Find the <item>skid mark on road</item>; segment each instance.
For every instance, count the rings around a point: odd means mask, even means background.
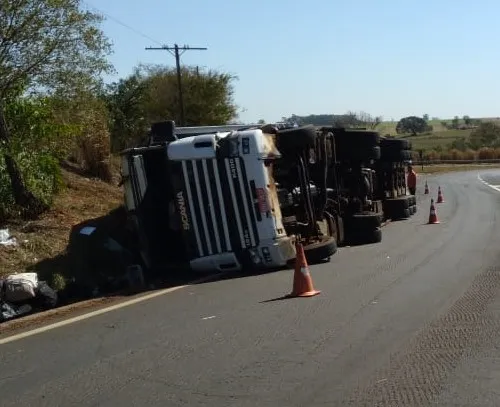
[[[477,176],[477,177],[479,181],[483,183],[485,185],[493,189],[498,192],[500,192],[500,186],[498,185],[493,185],[489,183],[482,179],[480,175]]]
[[[408,350],[392,360],[388,368],[379,375],[370,386],[350,399],[351,405],[362,406],[420,406],[429,405],[440,393],[445,379],[457,366],[464,357],[470,357],[474,351],[480,348],[480,344],[491,336],[498,329],[496,320],[489,316],[487,310],[488,306],[500,292],[500,270],[494,270],[485,272],[477,276],[470,287],[454,304],[445,315],[434,321],[418,335]]]

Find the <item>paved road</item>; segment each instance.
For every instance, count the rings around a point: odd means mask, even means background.
[[[321,295],[313,298],[264,302],[290,292],[292,280],[292,271],[195,285],[155,299],[54,330],[0,346],[0,406],[215,406],[426,406],[497,406],[500,394],[500,271],[498,265],[500,250],[499,192],[481,183],[476,172],[428,177],[431,191],[435,197],[438,183],[443,188],[445,203],[437,206],[441,225],[424,225],[429,212],[429,196],[419,196],[419,213],[409,221],[394,223],[384,228],[383,242],[376,245],[341,249],[329,264],[311,267],[315,286],[323,291]]]

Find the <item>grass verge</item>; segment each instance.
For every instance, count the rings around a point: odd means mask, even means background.
[[[44,276],[68,275],[67,265],[63,260],[72,227],[89,219],[104,216],[123,202],[122,190],[117,186],[117,182],[110,184],[84,177],[75,169],[69,168],[63,169],[64,189],[56,198],[52,208],[39,219],[32,222],[12,221],[0,226],[0,228],[8,228],[10,235],[17,239],[18,245],[13,247],[0,246],[0,275],[26,271],[43,272]]]

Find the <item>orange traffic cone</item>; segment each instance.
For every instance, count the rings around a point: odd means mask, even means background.
[[[287,297],[309,297],[314,296],[320,294],[320,291],[314,289],[312,280],[302,244],[297,241],[296,244],[296,257],[294,277],[293,286],[293,290]]]
[[[438,219],[436,209],[434,205],[434,201],[432,198],[431,201],[430,211],[428,224],[439,224],[440,222]]]
[[[425,185],[425,189],[424,194],[429,194],[429,190],[428,185],[426,180]]]
[[[443,203],[444,201],[444,197],[441,190],[440,185],[438,188],[438,194],[437,203]]]

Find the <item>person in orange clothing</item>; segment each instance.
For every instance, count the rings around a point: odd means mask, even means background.
[[[411,195],[415,195],[416,191],[417,175],[415,171],[413,169],[411,164],[409,165],[408,166],[407,185],[407,186]]]

